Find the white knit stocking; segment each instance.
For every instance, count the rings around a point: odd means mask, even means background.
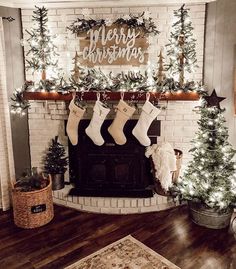
[[[106,117],[110,110],[109,108],[104,107],[104,104],[98,100],[97,100],[93,109],[93,115],[89,125],[86,129],[85,132],[96,145],[100,146],[104,144],[104,140],[101,134],[101,127]]]
[[[127,140],[124,134],[123,129],[126,123],[131,117],[135,111],[135,108],[130,106],[125,102],[121,99],[118,104],[117,106],[117,110],[115,118],[112,123],[108,129],[108,131],[111,135],[116,143],[116,144],[121,145],[125,144]]]
[[[132,133],[140,143],[141,144],[144,146],[149,146],[151,143],[150,139],[147,134],[149,128],[154,119],[155,119],[160,112],[161,110],[155,107],[151,102],[147,100],[144,105],[143,105],[141,114],[139,119],[136,125],[132,131]]]
[[[78,107],[74,102],[74,97],[69,104],[69,109],[70,111],[66,128],[67,133],[72,145],[77,145],[78,141],[78,126],[81,119],[82,118],[85,111],[85,109]]]

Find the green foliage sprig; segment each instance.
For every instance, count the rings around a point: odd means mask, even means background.
[[[99,19],[99,20],[80,18],[76,19],[67,29],[71,31],[73,33],[77,35],[84,33],[93,28],[97,26],[98,27],[102,26],[102,25],[106,26],[117,25],[126,25],[131,28],[135,28],[140,31],[144,33],[144,35],[149,34],[157,35],[160,33],[157,29],[156,25],[150,16],[149,12],[146,11],[141,14],[137,16],[130,14],[119,18],[113,21],[109,19]]]
[[[140,91],[150,91],[164,93],[168,92],[172,93],[181,91],[182,92],[197,92],[200,94],[205,94],[204,88],[201,83],[197,83],[193,81],[188,81],[181,86],[179,83],[172,78],[166,78],[160,83],[157,79],[154,74],[150,76],[147,71],[143,73],[139,72],[129,71],[128,73],[120,72],[115,75],[111,72],[107,75],[99,69],[92,69],[84,70],[81,76],[76,82],[71,79],[71,84],[72,88],[81,91],[112,91],[110,92],[125,91],[133,92]]]
[[[12,97],[11,98],[11,113],[13,114],[17,114],[23,116],[25,115],[27,110],[30,106],[30,105],[27,99],[26,101],[23,96],[25,88],[26,87],[21,87],[23,88],[16,89],[14,92]]]
[[[179,82],[174,80],[173,78],[164,78],[162,82],[160,83],[154,74],[150,76],[147,72],[142,73],[140,72],[129,71],[128,73],[123,72],[117,73],[115,76],[113,73],[105,74],[101,69],[97,69],[93,68],[84,70],[81,66],[80,71],[80,77],[75,80],[71,75],[70,81],[66,81],[63,77],[58,81],[56,81],[47,83],[47,81],[42,81],[36,84],[28,84],[30,85],[25,87],[27,91],[32,91],[39,92],[41,91],[66,93],[70,91],[98,91],[105,92],[103,91],[116,92],[121,91],[136,92],[149,91],[162,93],[191,92],[196,92],[203,95],[206,93],[204,88],[201,83],[197,83],[193,81],[187,81],[181,86]]]
[[[14,186],[15,191],[28,192],[39,190],[44,188],[49,184],[49,180],[46,178],[44,178],[42,174],[37,172],[37,168],[35,167],[33,167],[30,171],[30,168],[27,172],[23,172],[21,176],[17,179],[17,181]]]

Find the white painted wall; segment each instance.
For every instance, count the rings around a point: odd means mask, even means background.
[[[226,111],[225,115],[229,129],[230,141],[236,149],[236,138],[235,134],[236,130],[236,119],[234,113],[234,96],[233,92],[234,78],[235,73],[234,69],[236,65],[236,30],[236,0],[219,0],[218,1],[210,4],[208,4],[207,12],[206,29],[205,59],[205,72],[204,70],[205,83],[208,87],[209,90],[216,89],[218,95],[226,97],[228,98],[221,103],[221,107],[225,107]]]

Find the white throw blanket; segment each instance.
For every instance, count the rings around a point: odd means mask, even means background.
[[[156,178],[160,181],[162,188],[167,191],[172,184],[172,174],[171,172],[175,171],[177,169],[176,164],[176,159],[174,150],[170,144],[165,142],[165,143],[158,144],[154,144],[148,147],[147,147],[145,155],[148,159],[151,155],[154,164],[155,170],[155,174]]]

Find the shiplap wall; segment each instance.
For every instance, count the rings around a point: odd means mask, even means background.
[[[8,107],[8,96],[6,78],[7,77],[6,72],[6,54],[4,38],[4,33],[2,19],[1,17],[0,22],[0,209],[7,210],[10,206],[10,180],[15,181],[15,173],[13,157],[12,138],[11,132],[10,113]]]
[[[221,103],[221,107],[226,107],[225,117],[226,116],[227,123],[226,123],[229,128],[230,141],[236,149],[236,119],[234,113],[234,95],[233,91],[234,79],[235,60],[236,32],[236,0],[218,0],[218,1],[208,4],[207,7],[206,33],[205,48],[205,65],[204,72],[205,82],[209,90],[216,89],[218,95],[226,97],[228,98]]]
[[[6,70],[7,82],[8,100],[10,104],[10,98],[15,89],[20,87],[24,82],[24,68],[23,53],[23,49],[20,43],[20,39],[22,38],[21,17],[20,10],[15,8],[0,7],[0,16],[5,17],[12,16],[15,20],[12,22],[8,22],[7,20],[3,20],[4,35],[5,39],[6,59]],[[11,115],[12,137],[16,175],[20,176],[25,169],[30,167],[30,154],[29,150],[28,127],[28,121],[27,117],[19,117],[15,115]]]

